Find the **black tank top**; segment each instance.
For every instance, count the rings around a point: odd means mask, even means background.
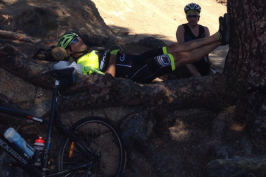
[[[204,38],[205,36],[205,31],[203,26],[202,25],[198,25],[199,27],[199,32],[198,36],[195,36],[189,27],[188,24],[183,24],[183,26],[185,30],[184,37],[184,41],[186,42],[197,39]]]
[[[198,36],[195,36],[189,27],[188,24],[183,24],[183,26],[185,30],[184,37],[184,41],[186,42],[191,41],[197,39],[204,38],[205,36],[205,31],[203,26],[201,25],[199,25],[199,32]],[[208,58],[206,57],[205,57],[200,60],[192,64],[197,68],[197,70],[201,73],[199,74],[203,75],[203,76],[208,74],[210,67],[210,62]]]

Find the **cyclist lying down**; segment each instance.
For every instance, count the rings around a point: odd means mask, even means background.
[[[175,43],[165,47],[152,50],[139,55],[130,55],[121,52],[119,47],[115,46],[110,49],[110,51],[93,50],[83,42],[79,35],[73,32],[66,32],[59,40],[57,47],[61,47],[65,49],[68,55],[72,56],[80,67],[79,73],[83,73],[85,75],[95,73],[99,73],[101,74],[108,73],[115,77],[124,77],[140,83],[149,83],[155,78],[173,71],[178,67],[189,63],[193,63],[201,59],[220,45],[224,45],[228,44],[230,37],[230,29],[229,16],[225,14],[224,18],[220,16],[220,24],[219,31],[209,37],[204,38],[181,44]]]

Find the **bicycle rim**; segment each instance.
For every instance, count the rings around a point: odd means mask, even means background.
[[[81,177],[79,176],[94,177],[119,177],[122,172],[124,165],[124,160],[125,156],[124,151],[120,137],[117,131],[113,125],[107,120],[102,118],[96,117],[91,117],[82,119],[76,123],[71,128],[79,138],[87,144],[100,158],[98,162],[91,167],[85,167],[65,176]],[[67,136],[63,141],[60,148],[59,152],[58,161],[58,167],[59,171],[65,169],[70,168],[78,164],[87,163],[91,157],[88,153],[85,153],[83,148],[79,144],[72,142]]]

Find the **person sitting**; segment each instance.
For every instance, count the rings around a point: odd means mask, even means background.
[[[203,26],[199,24],[198,23],[200,18],[201,8],[198,4],[194,3],[190,3],[185,6],[184,9],[188,23],[184,24],[178,26],[176,33],[176,38],[178,42],[178,43],[182,43],[202,38],[209,37],[210,33],[208,27]],[[198,76],[203,76],[207,75],[210,71],[211,67],[210,69],[211,62],[210,62],[208,54],[206,54],[203,58],[193,63],[187,64],[185,65],[186,67],[179,68],[180,72],[177,73],[181,74],[183,77]]]
[[[68,32],[61,36],[56,47],[60,47],[66,50],[67,54],[74,58],[77,65],[81,66],[79,73],[83,73],[85,75],[95,73],[103,74],[108,73],[115,77],[120,77],[127,78],[139,83],[150,83],[156,78],[171,72],[180,66],[185,64],[194,63],[198,61],[220,45],[228,44],[230,37],[229,15],[225,15],[223,20],[220,21],[219,31],[208,37],[184,43],[174,43],[168,46],[148,51],[138,55],[131,55],[123,53],[118,46],[111,47],[110,51],[104,50],[93,50],[91,46],[87,46],[82,40],[79,35],[73,32]]]

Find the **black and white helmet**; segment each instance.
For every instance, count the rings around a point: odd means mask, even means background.
[[[189,3],[191,4],[187,4],[184,9],[185,13],[187,13],[187,11],[192,10],[194,10],[198,12],[199,14],[201,12],[201,8],[198,4],[194,3]]]

